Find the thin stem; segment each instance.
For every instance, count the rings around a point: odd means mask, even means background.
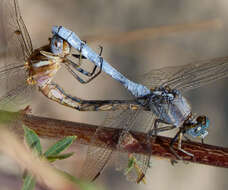
[[[27,126],[34,130],[40,137],[57,138],[61,138],[66,136],[75,135],[77,136],[77,142],[83,144],[95,145],[101,147],[106,147],[115,151],[117,146],[118,141],[118,137],[121,131],[120,129],[108,128],[103,127],[98,133],[96,137],[92,137],[98,127],[101,128],[100,126],[98,126],[87,124],[67,121],[24,114],[20,114],[19,120],[23,122]],[[205,144],[203,144],[196,142],[182,141],[182,148],[190,153],[194,155],[194,157],[189,156],[182,153],[181,151],[177,153],[186,161],[220,167],[228,168],[228,148]],[[148,149],[147,140],[147,134],[134,131],[130,133],[138,140],[138,144],[130,150],[127,151],[142,154],[149,154],[169,159],[176,159],[176,158],[169,149],[169,145],[172,139],[168,137],[161,136],[157,136],[155,140],[151,137],[151,145]],[[19,125],[13,125],[17,127],[17,131],[14,127],[14,131],[21,133],[19,129]],[[174,144],[174,149],[177,150],[177,144]],[[92,141],[90,140],[96,138]]]

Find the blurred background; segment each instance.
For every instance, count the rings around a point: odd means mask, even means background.
[[[142,1],[132,0],[122,0],[110,1],[98,0],[94,1],[86,0],[39,0],[35,1],[27,0],[19,0],[22,15],[33,42],[33,47],[37,48],[48,43],[48,39],[51,35],[51,26],[56,25],[62,25],[74,31],[81,39],[85,40],[95,50],[99,53],[99,45],[104,46],[103,57],[117,69],[125,75],[134,80],[135,75],[141,75],[150,70],[167,66],[181,65],[204,59],[227,56],[228,52],[227,34],[228,28],[227,20],[228,16],[228,2],[224,0],[203,0],[199,1],[195,0],[187,1],[180,0],[164,1],[146,0]],[[188,190],[193,189],[227,189],[228,183],[227,179],[228,175],[228,169],[217,168],[202,165],[178,163],[174,168],[168,161],[156,158],[152,158],[152,167],[148,172],[146,185],[137,185],[126,181],[122,173],[115,171],[113,162],[111,160],[103,173],[96,182],[108,190],[127,189],[158,189],[162,190],[173,189],[178,190],[183,189]],[[198,89],[190,91],[185,94],[191,103],[194,112],[207,115],[211,122],[208,136],[205,142],[211,144],[227,147],[228,143],[227,138],[228,93],[227,86],[228,79],[224,79]],[[55,79],[66,91],[75,96],[85,99],[125,99],[131,96],[118,82],[113,80],[107,75],[103,73],[88,85],[81,85],[63,69],[57,75]],[[104,118],[104,113],[86,112],[79,112],[50,101],[37,91],[32,103],[33,113],[37,115],[73,121],[95,124],[101,124]],[[86,147],[82,145],[76,145],[74,151],[76,152],[73,158],[58,163],[58,167],[68,170],[73,174],[77,174],[85,158]],[[16,168],[12,163],[12,173]]]

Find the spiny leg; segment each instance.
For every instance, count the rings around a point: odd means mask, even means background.
[[[83,42],[85,43],[81,43],[80,47],[79,54],[72,54],[72,56],[73,56],[78,59],[79,59],[78,64],[74,64],[77,65],[79,68],[81,65],[81,60],[84,59],[88,59],[84,56],[83,56],[81,52],[82,52],[82,50],[83,46],[88,42],[84,41]]]
[[[187,155],[192,156],[190,157],[194,157],[194,155],[184,150],[183,150],[181,146],[182,146],[182,140],[183,132],[183,128],[180,128],[179,130],[172,140],[170,144],[170,149],[173,154],[179,159],[182,160],[182,157],[177,154],[173,148],[173,146],[176,140],[178,140],[178,150],[179,150]]]
[[[88,83],[98,76],[101,72],[102,71],[103,59],[101,56],[101,55],[103,51],[103,47],[102,46],[98,46],[100,47],[99,59],[100,57],[100,67],[99,71],[95,74],[94,75],[95,71],[96,73],[97,65],[95,65],[92,71],[92,72],[85,71],[84,69],[80,68],[81,64],[81,59],[82,59],[86,58],[81,54],[82,49],[84,45],[85,44],[81,44],[80,53],[79,55],[75,54],[72,54],[74,57],[79,58],[79,63],[77,64],[72,61],[68,59],[65,61],[69,64],[75,69],[79,72],[83,74],[88,77],[92,77],[90,79],[86,81],[81,78],[71,69],[69,65],[66,65],[68,69],[75,77],[80,83],[84,84]]]
[[[201,139],[201,143],[204,144],[204,139]]]
[[[149,132],[149,137],[154,136],[155,136],[156,139],[157,134],[161,132],[168,131],[173,129],[177,127],[173,125],[170,125],[158,128],[159,123],[162,123],[167,124],[169,123],[162,121],[164,120],[158,119],[156,119],[154,123],[154,128],[150,131]],[[176,160],[172,159],[170,161],[172,165],[176,164],[177,162]]]
[[[93,76],[88,80],[86,81],[84,80],[80,77],[79,76],[69,65],[70,63],[73,67],[73,64],[76,64],[70,60],[67,60],[67,63],[69,64],[65,64],[66,67],[68,71],[72,74],[74,78],[80,82],[81,84],[85,84],[88,83],[100,74],[102,70],[103,60],[102,56],[101,58],[100,56],[100,61],[101,65],[100,66],[100,70]],[[88,74],[88,72],[83,70],[84,69],[74,67],[76,70],[86,75]]]
[[[80,77],[79,76],[69,65],[70,64],[65,64],[67,70],[71,73],[73,77],[81,83],[83,84],[86,82]],[[81,68],[78,68],[74,67],[76,70],[80,72],[79,70],[81,70]],[[67,59],[67,63],[70,63],[72,61],[68,60]]]
[[[182,148],[182,141],[183,133],[180,133],[180,134],[178,138],[178,150],[179,150],[187,155],[192,156],[190,157],[194,157],[194,155],[188,152],[183,149]]]
[[[177,158],[177,159],[182,160],[182,157],[179,156],[173,148],[173,146],[175,142],[178,138],[180,134],[181,132],[182,134],[181,128],[176,134],[172,140],[171,141],[169,146],[170,150]]]
[[[102,46],[98,46],[100,47],[99,60],[100,58],[100,67],[98,72],[94,75],[95,72],[97,68],[97,66],[96,64],[91,74],[91,78],[86,81],[85,82],[85,83],[89,83],[91,81],[95,78],[101,73],[103,64],[103,58],[101,56],[103,51],[103,47]]]
[[[178,150],[179,150],[184,153],[188,155],[194,157],[192,156],[195,156],[190,153],[182,149],[181,145],[182,141],[183,134],[183,130],[181,127],[180,129],[172,140],[170,144],[170,149],[173,154],[179,159],[182,160],[182,158],[177,154],[173,148],[174,141],[175,142],[178,138]],[[156,119],[154,123],[154,130],[153,128],[150,132],[150,134],[157,136],[157,133],[160,132],[166,131],[169,130],[176,128],[176,126],[167,126],[158,128],[158,125],[159,123],[163,123],[167,124],[169,123],[162,121],[164,120],[158,119]],[[177,161],[171,160],[171,162],[172,164],[176,162]]]
[[[184,134],[186,133],[183,133],[183,137],[184,137],[186,141],[191,142],[191,140]]]
[[[102,70],[103,63],[103,59],[104,58],[100,57],[100,68],[98,72],[89,79],[88,80],[84,82],[85,83],[83,84],[88,83],[98,76],[101,72]],[[94,72],[96,69],[97,68],[94,68]],[[96,65],[95,67],[97,67]]]
[[[158,133],[158,132],[162,132],[170,130],[175,128],[177,127],[173,125],[169,125],[170,124],[160,119],[156,119],[153,126],[153,129],[149,131],[149,136],[154,136],[156,137]],[[167,124],[168,126],[160,127],[159,129],[158,125],[159,127],[159,123]]]

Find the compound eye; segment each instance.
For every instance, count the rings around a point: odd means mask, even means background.
[[[200,132],[202,128],[201,127],[197,127],[195,130],[195,133],[199,132],[199,130]]]
[[[52,53],[56,54],[57,55],[61,54],[63,51],[63,40],[57,36],[56,35],[52,37],[51,40],[51,47]]]
[[[196,121],[201,124],[204,125],[206,124],[206,120],[207,120],[206,116],[200,116],[198,117],[197,117]]]

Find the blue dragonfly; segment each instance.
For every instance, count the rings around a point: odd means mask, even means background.
[[[123,133],[119,138],[119,143],[118,147],[121,153],[121,149],[126,149],[130,142],[136,143],[138,141],[130,134],[130,130],[146,132],[149,137],[155,135],[160,132],[178,128],[178,131],[171,142],[170,146],[170,150],[175,154],[178,159],[182,159],[173,148],[174,142],[178,140],[178,150],[193,158],[195,156],[181,148],[181,141],[183,136],[188,139],[187,135],[195,139],[197,137],[203,140],[208,135],[209,119],[207,116],[194,114],[188,101],[182,94],[187,91],[204,85],[226,77],[228,76],[228,57],[218,58],[196,62],[181,66],[161,68],[150,72],[144,75],[138,83],[132,81],[127,78],[110,65],[106,60],[102,59],[102,63],[99,55],[95,52],[73,32],[61,26],[54,26],[52,30],[54,40],[62,39],[66,41],[81,54],[97,66],[101,67],[103,71],[119,82],[130,91],[131,95],[135,96],[137,102],[142,106],[135,109],[124,110],[117,113],[110,113],[104,125],[110,127],[123,129]],[[82,170],[82,176],[88,179],[94,180],[99,176],[106,165],[111,156],[113,151],[106,148],[89,147],[84,168]],[[145,155],[131,154],[117,161],[117,168],[122,170],[128,168],[129,164],[134,159],[136,163],[134,168],[125,173],[128,179],[138,183],[145,179],[145,174],[150,164],[150,157]],[[57,55],[62,50],[52,45],[52,52]]]

